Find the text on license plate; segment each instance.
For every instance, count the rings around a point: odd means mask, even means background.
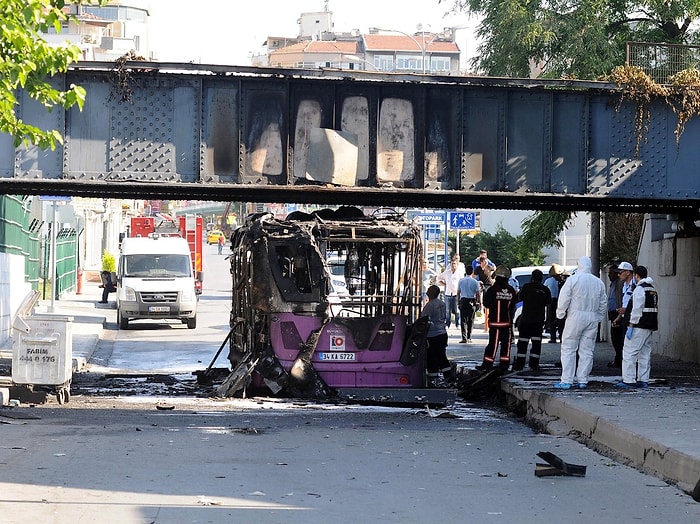
[[[152,312],[169,312],[170,310],[170,306],[149,306],[149,311]]]
[[[357,355],[353,352],[328,352],[324,353],[320,353],[319,356],[320,360],[327,361],[355,361]]]

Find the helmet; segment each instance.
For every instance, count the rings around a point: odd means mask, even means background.
[[[507,267],[503,265],[499,265],[495,270],[493,274],[494,277],[501,277],[510,278],[511,274],[511,270]]]
[[[559,265],[560,264],[553,263],[550,268],[549,271],[549,275],[552,276],[563,275],[565,272],[565,268]]]

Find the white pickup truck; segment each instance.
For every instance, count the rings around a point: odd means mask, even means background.
[[[195,289],[195,278],[193,274],[189,246],[186,240],[180,237],[153,234],[148,237],[133,237],[125,238],[122,243],[117,274],[117,322],[120,329],[129,329],[129,320],[142,319],[178,319],[190,329],[196,328],[197,300]]]

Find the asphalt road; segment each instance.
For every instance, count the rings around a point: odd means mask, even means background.
[[[105,389],[94,395],[77,388],[67,405],[52,403],[3,411],[0,417],[0,519],[3,523],[48,522],[69,523],[315,522],[477,522],[541,523],[700,522],[700,505],[676,488],[600,455],[573,440],[536,433],[512,415],[495,408],[461,401],[445,410],[389,408],[267,399],[219,399],[167,394],[161,382],[149,382],[148,375],[159,370],[181,378],[208,365],[226,334],[228,318],[227,264],[212,245],[204,258],[207,272],[197,330],[188,330],[183,324],[134,323],[135,330],[119,331],[110,323],[89,367],[96,377],[100,371],[135,374],[131,393]],[[552,452],[567,462],[586,466],[586,477],[536,477],[534,473],[539,451]]]
[[[94,523],[278,522],[536,522],[541,523],[700,522],[700,504],[663,482],[601,456],[570,439],[538,434],[507,414],[464,404],[447,411],[324,405],[266,400],[125,397],[109,399],[74,396],[67,408],[53,404],[12,410],[13,418],[2,418],[0,515],[5,523],[48,522]],[[535,477],[534,472],[540,450],[552,452],[568,462],[587,466],[586,477]]]
[[[108,312],[108,323],[90,363],[90,370],[96,372],[115,372],[146,373],[152,372],[189,374],[193,371],[206,369],[211,363],[228,332],[231,303],[231,284],[229,264],[225,254],[229,252],[228,245],[224,250],[224,255],[217,255],[217,245],[205,245],[203,261],[204,283],[198,307],[197,329],[189,330],[185,324],[175,320],[141,320],[131,321],[128,330],[117,330],[116,312]],[[225,348],[213,366],[228,367]]]

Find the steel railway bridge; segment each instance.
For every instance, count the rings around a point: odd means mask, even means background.
[[[545,209],[592,211],[633,211],[678,214],[696,221],[700,207],[700,118],[691,119],[677,145],[674,132],[678,118],[664,100],[651,103],[649,127],[636,152],[635,104],[620,101],[621,89],[609,83],[391,74],[329,70],[294,70],[132,62],[117,71],[114,63],[84,63],[53,79],[59,85],[80,84],[88,90],[84,109],[48,112],[21,92],[18,113],[24,121],[63,132],[65,143],[54,151],[44,151],[32,146],[15,148],[9,135],[0,135],[0,190],[5,193],[239,201],[369,205],[442,208]]]

